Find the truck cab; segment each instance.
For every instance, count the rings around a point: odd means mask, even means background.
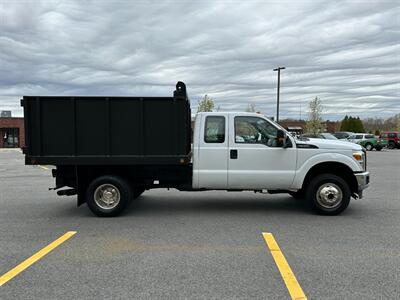
[[[193,188],[258,190],[267,189],[290,189],[295,175],[297,156],[294,139],[287,134],[286,139],[287,145],[283,150],[283,140],[279,142],[278,133],[284,130],[260,114],[250,113],[237,113],[228,112],[224,113],[199,113],[196,118],[195,125],[193,151]]]
[[[351,143],[334,140],[308,139],[297,139],[286,132],[282,127],[260,114],[254,113],[232,112],[208,112],[196,114],[193,148],[193,189],[243,190],[266,191],[270,193],[288,193],[297,198],[305,197],[315,199],[312,205],[316,210],[325,214],[335,214],[345,209],[351,197],[362,198],[362,190],[369,185],[369,174],[366,170],[366,154],[362,147]]]

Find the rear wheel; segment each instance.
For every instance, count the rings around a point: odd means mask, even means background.
[[[87,199],[87,204],[91,211],[98,216],[103,217],[113,217],[122,213],[129,204],[132,197],[132,191],[129,184],[124,180],[117,176],[102,176],[95,179],[89,184],[86,195]]]
[[[327,215],[335,215],[339,214],[345,210],[348,206],[351,198],[351,191],[348,184],[341,178],[335,175],[331,174],[321,174],[312,179],[307,188],[306,195],[308,201],[310,205],[313,210],[320,214]]]
[[[367,143],[365,146],[366,150],[371,151],[373,149],[373,145],[371,143]]]
[[[388,144],[388,148],[390,149],[394,149],[395,147],[395,143],[392,141],[391,140]]]

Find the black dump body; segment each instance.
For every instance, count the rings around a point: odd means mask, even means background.
[[[26,135],[26,147],[23,151],[26,155],[26,164],[31,165],[37,164],[63,166],[128,165],[184,165],[190,163],[191,140],[191,118],[190,107],[184,83],[179,81],[172,97],[104,97],[92,96],[88,97],[70,96],[24,96],[20,103],[24,108]]]

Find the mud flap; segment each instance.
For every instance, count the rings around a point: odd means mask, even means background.
[[[76,175],[77,195],[77,205],[78,207],[85,203],[86,203],[86,192],[87,182],[86,182],[84,174],[82,174],[83,172],[76,165],[76,171],[75,169]]]

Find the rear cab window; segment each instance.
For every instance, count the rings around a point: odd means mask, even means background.
[[[207,143],[224,143],[225,141],[225,117],[223,116],[207,116],[206,119],[205,123],[204,138],[204,142]]]

